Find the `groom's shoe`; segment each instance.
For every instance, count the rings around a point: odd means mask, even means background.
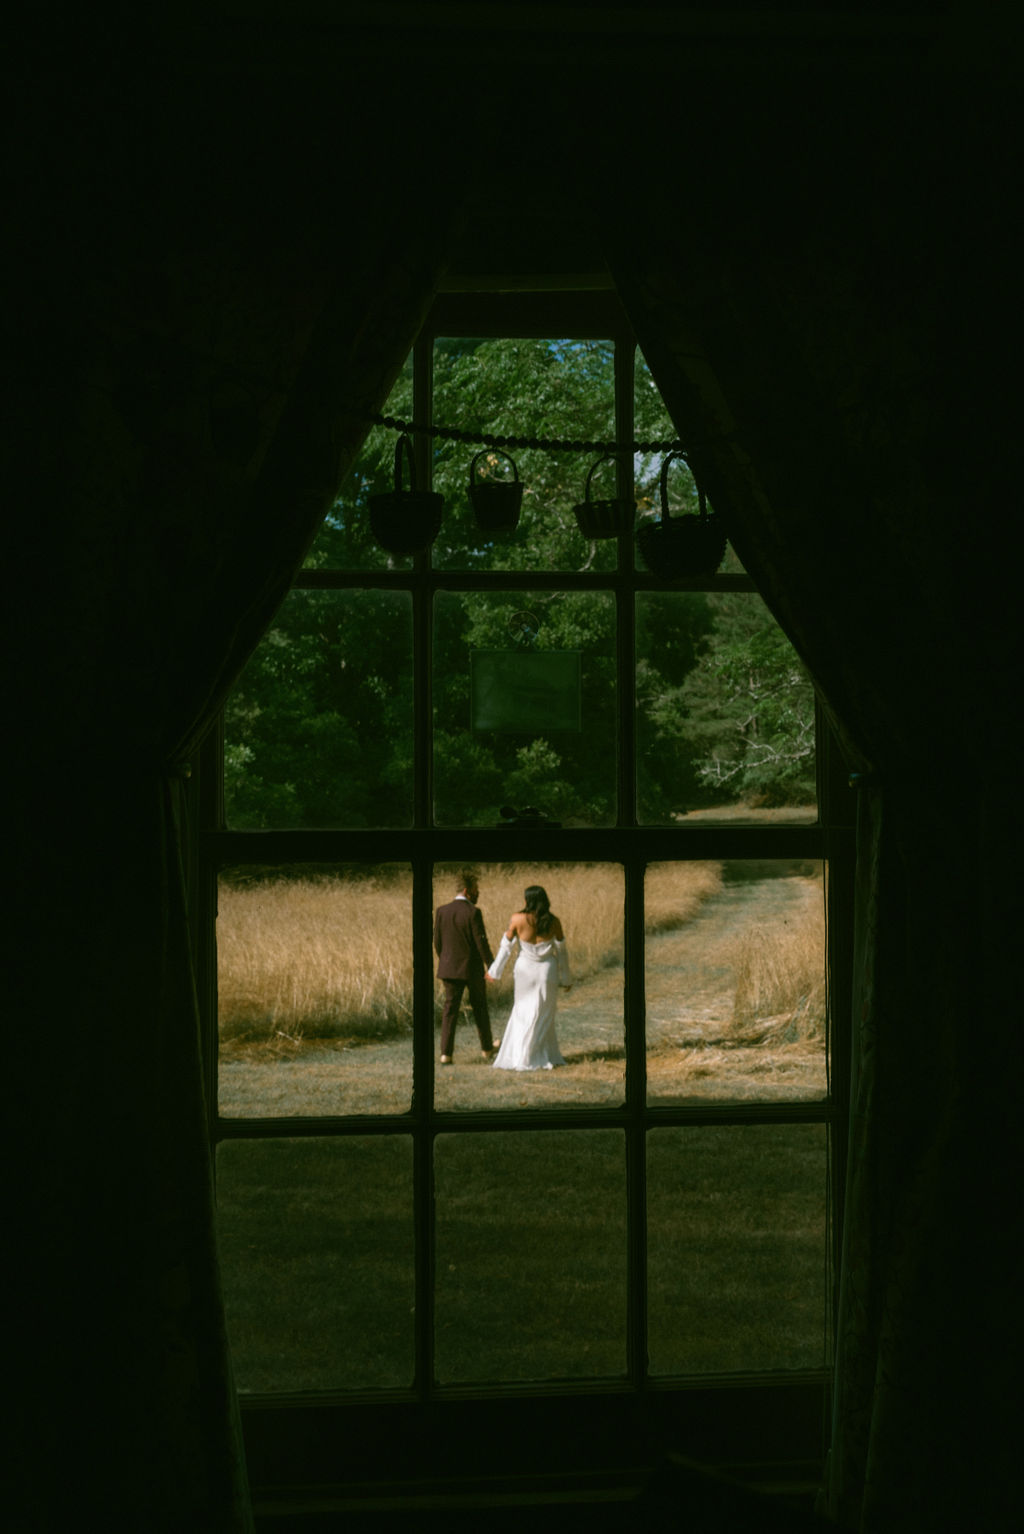
[[[452,1065],[452,1056],[440,1055],[440,1061],[441,1065],[449,1066]]]
[[[490,1047],[481,1050],[482,1057],[485,1059],[490,1059],[497,1053],[500,1046],[500,1040],[495,1040]]]

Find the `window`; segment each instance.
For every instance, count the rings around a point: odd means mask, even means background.
[[[640,524],[658,515],[664,454],[649,448],[676,435],[612,294],[441,296],[387,407],[392,417],[529,440],[639,444],[614,459],[562,446],[490,447],[415,434],[417,472],[446,493],[443,528],[428,553],[389,557],[370,535],[365,502],[389,484],[397,432],[378,425],[292,591],[227,705],[223,746],[224,810],[210,794],[206,888],[217,893],[219,1020],[210,1004],[211,1111],[229,1324],[242,1402],[285,1397],[311,1411],[414,1409],[572,1393],[580,1411],[616,1411],[628,1402],[717,1422],[711,1399],[752,1402],[750,1423],[821,1410],[830,1361],[831,1276],[839,1177],[834,1148],[844,1109],[842,1019],[828,1013],[825,972],[840,968],[849,840],[837,819],[833,758],[807,680],[730,547],[718,574],[662,582],[645,567],[630,526],[614,538],[585,537],[573,508],[590,500],[635,499]],[[564,923],[577,984],[560,1003],[558,1027],[569,1068],[527,1075],[489,1070],[464,1009],[452,1071],[439,1068],[432,918],[460,865],[476,866],[492,947],[529,882],[543,883]],[[514,473],[524,489],[517,527],[498,533],[480,525],[469,485],[507,483]],[[673,507],[696,507],[697,489],[679,459],[668,487]],[[493,988],[497,1033],[510,1006],[511,983]]]

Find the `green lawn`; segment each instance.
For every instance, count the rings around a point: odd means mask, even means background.
[[[228,1142],[218,1152],[219,1223],[228,1319],[239,1388],[247,1392],[407,1386],[412,1383],[415,1327],[411,1139],[399,1136]],[[620,1376],[625,1370],[626,1241],[624,1136],[617,1130],[441,1135],[435,1145],[435,1373],[444,1382]],[[656,1129],[648,1141],[649,1354],[653,1373],[675,1374],[820,1367],[825,1361],[825,1130],[820,1126]]]

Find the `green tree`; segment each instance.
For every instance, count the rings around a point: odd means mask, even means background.
[[[708,799],[718,803],[733,799],[764,806],[812,803],[815,797],[815,712],[813,686],[791,646],[760,599],[747,594],[714,595],[709,599],[714,611],[714,634],[679,690],[678,704],[695,749],[695,771]]]
[[[443,824],[494,822],[503,803],[534,804],[565,823],[608,824],[615,816],[615,605],[610,592],[441,593],[436,600],[434,638],[434,766],[436,813]],[[296,590],[288,597],[235,689],[227,709],[226,783],[230,823],[243,826],[408,824],[412,813],[412,634],[410,600],[401,592]],[[657,823],[701,803],[755,795],[768,802],[806,794],[813,779],[813,708],[809,686],[765,611],[751,624],[739,598],[656,592],[638,602],[638,791],[642,819]],[[435,356],[434,418],[448,425],[535,440],[604,441],[614,438],[613,350],[609,342],[441,338]],[[520,525],[514,534],[484,535],[473,517],[468,486],[475,449],[446,440],[432,439],[432,480],[445,499],[444,523],[431,555],[440,570],[613,571],[617,546],[584,538],[573,515],[595,457],[528,446],[513,452],[524,491]],[[535,651],[576,650],[582,655],[582,731],[474,732],[470,718],[470,658],[476,650],[514,648],[510,619],[524,607],[535,617]],[[369,496],[392,487],[396,436],[390,429],[374,428],[307,559],[307,567],[370,571],[411,564],[380,549],[369,530]],[[635,435],[638,441],[669,441],[675,432],[643,361],[637,358]],[[646,452],[633,460],[639,518],[659,514],[660,457]],[[696,509],[696,489],[684,463],[671,465],[670,503],[674,511]],[[393,389],[387,411],[401,418],[412,417],[411,361]],[[483,479],[509,478],[512,468],[501,449],[477,456],[476,474]],[[609,495],[615,470],[608,461],[594,478],[594,495]]]
[[[534,805],[552,817],[569,823],[606,824],[614,818],[615,771],[614,646],[614,604],[608,592],[448,593],[438,600],[435,633],[435,803],[442,822],[497,821],[501,804]],[[528,733],[473,732],[470,725],[470,656],[473,651],[515,651],[511,619],[526,610],[538,621],[531,648],[538,656],[555,651],[579,651],[582,659],[582,728],[535,736]],[[480,774],[476,778],[464,768],[471,759]],[[480,773],[481,753],[486,753],[487,770]]]
[[[226,706],[225,791],[230,824],[247,827],[408,824],[412,813],[412,645],[411,608],[406,594],[376,591],[323,591],[296,589],[289,594],[239,680]]]
[[[637,791],[639,819],[645,822],[667,821],[708,801],[700,767],[703,742],[694,732],[684,688],[700,657],[715,645],[715,613],[706,593],[644,593],[637,602]]]

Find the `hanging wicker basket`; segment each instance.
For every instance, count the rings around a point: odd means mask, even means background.
[[[496,448],[484,448],[473,458],[469,473],[469,496],[478,526],[489,533],[515,531],[519,521],[523,492],[515,462],[509,455]],[[484,454],[496,454],[512,465],[513,481],[481,480],[476,475],[477,465]]]
[[[619,498],[592,501],[590,494],[591,483],[595,470],[603,463],[612,458],[612,454],[606,454],[596,460],[589,470],[585,484],[584,501],[573,508],[580,532],[588,539],[608,539],[632,530],[635,513],[635,501]]]
[[[404,432],[396,442],[394,460],[394,489],[369,497],[370,524],[374,537],[381,547],[393,554],[414,554],[424,551],[432,544],[440,529],[444,497],[438,492],[422,491],[415,488],[415,471],[411,439]],[[409,489],[402,488],[402,457],[403,449],[408,463]]]
[[[641,557],[652,574],[664,580],[687,576],[709,575],[716,571],[724,555],[726,543],[726,533],[719,516],[708,512],[704,491],[698,486],[699,513],[672,517],[669,511],[667,481],[669,464],[676,458],[685,457],[681,450],[668,453],[663,464],[661,475],[661,522],[648,522],[638,529],[636,541]]]

